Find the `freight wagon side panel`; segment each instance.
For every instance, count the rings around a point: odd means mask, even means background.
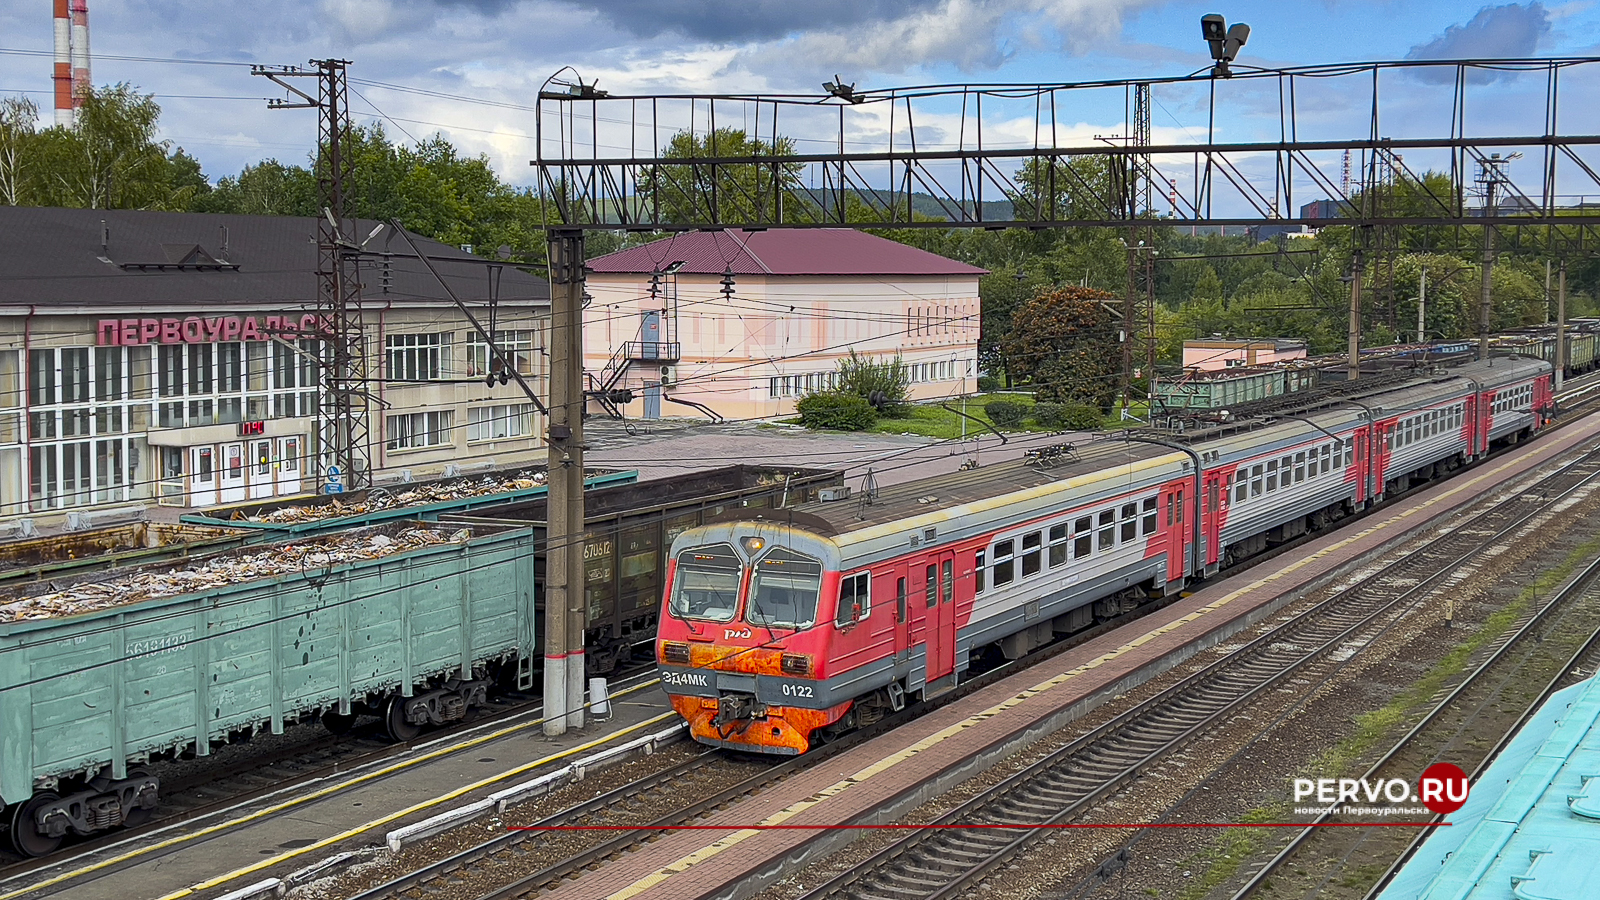
[[[473,664],[536,651],[532,590],[532,529],[524,528],[459,544],[438,545],[376,560],[57,619],[0,624],[0,793],[8,804],[27,798],[37,778],[64,777],[106,766],[123,778],[128,758],[192,744],[199,755],[209,754],[211,740],[270,723],[275,732],[294,719],[400,686],[407,695],[415,681],[443,673],[470,673]]]

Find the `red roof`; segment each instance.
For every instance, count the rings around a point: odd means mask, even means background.
[[[720,275],[730,266],[736,275],[778,275],[865,276],[884,275],[977,276],[986,274],[986,270],[861,231],[842,229],[781,229],[753,232],[731,229],[719,232],[688,232],[593,259],[587,264],[595,273],[651,273],[681,261],[680,273]]]

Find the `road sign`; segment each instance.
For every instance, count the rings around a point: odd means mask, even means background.
[[[329,494],[339,494],[344,492],[345,488],[343,482],[341,469],[337,466],[329,466],[326,471],[324,489],[324,493]]]

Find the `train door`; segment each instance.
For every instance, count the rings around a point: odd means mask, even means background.
[[[1202,532],[1204,543],[1204,558],[1208,571],[1218,565],[1220,557],[1220,533],[1228,500],[1228,482],[1222,472],[1210,472],[1205,475],[1203,494]]]
[[[900,564],[875,571],[873,577],[875,597],[874,606],[881,604],[892,606],[892,635],[894,659],[897,665],[908,660],[910,645],[910,618],[913,612],[910,602],[908,568],[905,564]]]
[[[245,502],[247,495],[245,479],[245,446],[242,442],[223,445],[223,455],[224,465],[219,475],[219,502],[223,504]]]
[[[251,442],[251,458],[247,470],[248,492],[250,499],[270,498],[274,495],[275,481],[272,459],[272,440],[262,438]]]
[[[1354,462],[1356,474],[1356,484],[1354,500],[1358,504],[1364,503],[1368,495],[1368,469],[1367,460],[1368,456],[1369,432],[1368,428],[1357,428],[1352,437],[1354,445]]]
[[[930,554],[924,567],[924,583],[926,662],[926,682],[931,686],[941,679],[950,678],[950,682],[940,688],[954,686],[956,626],[954,591],[955,573],[955,555],[952,550]]]

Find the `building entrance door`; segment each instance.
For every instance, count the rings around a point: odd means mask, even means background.
[[[660,419],[662,410],[662,388],[660,382],[646,382],[643,393],[643,415],[645,419]]]
[[[649,311],[642,314],[642,319],[640,332],[641,348],[640,359],[653,360],[659,358],[660,343],[662,339],[661,334],[661,314],[656,311]]]
[[[191,462],[187,505],[191,507],[211,506],[217,504],[217,470],[216,451],[214,447],[208,445],[190,448]]]
[[[247,499],[245,467],[245,446],[242,442],[223,445],[224,466],[219,475],[218,502],[222,504],[240,503]]]
[[[247,469],[248,495],[251,500],[258,499],[271,498],[275,491],[275,480],[272,453],[272,441],[268,439],[258,439],[250,443],[251,455]]]
[[[281,496],[301,493],[300,475],[302,468],[302,439],[297,436],[278,439],[277,493]]]

